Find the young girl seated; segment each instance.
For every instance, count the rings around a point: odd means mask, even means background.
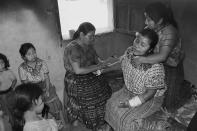
[[[35,83],[43,90],[43,95],[42,95],[44,103],[48,106],[49,106],[49,112],[55,119],[60,121],[64,126],[65,124],[64,115],[62,107],[62,104],[58,97],[56,93],[55,87],[50,83],[49,72],[46,62],[42,60],[37,57],[36,50],[33,44],[29,43],[26,43],[22,44],[19,51],[24,62],[18,67],[19,77],[22,83],[28,83],[26,82]]]
[[[14,115],[18,120],[18,121],[22,123],[23,122],[25,123],[23,127],[23,131],[58,131],[58,127],[54,119],[45,119],[41,117],[41,114],[44,107],[44,104],[42,98],[43,91],[37,84],[29,83],[25,83],[27,84],[22,84],[17,87],[16,86],[15,95],[14,111]]]
[[[17,80],[13,72],[9,68],[9,62],[6,56],[5,55],[0,53],[0,108],[3,108],[1,109],[0,110],[2,110],[3,111],[5,116],[8,116],[10,122],[13,124],[12,120],[12,116],[10,112],[11,105],[11,101],[12,101],[10,96],[12,95],[12,92],[16,84]]]

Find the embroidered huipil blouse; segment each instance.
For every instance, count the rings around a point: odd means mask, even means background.
[[[65,49],[64,54],[64,66],[66,70],[70,72],[74,72],[72,66],[71,62],[78,62],[80,66],[81,67],[85,67],[98,64],[99,60],[98,62],[98,56],[95,50],[92,45],[86,45],[82,46],[74,40],[70,43],[69,43]]]
[[[138,66],[137,66],[133,60],[133,49],[131,45],[126,51],[123,57],[122,56],[121,64],[124,78],[125,84],[127,89],[136,95],[145,93],[147,89],[158,89],[155,95],[156,96],[162,96],[164,93],[166,89],[165,82],[165,77],[164,68],[162,64],[152,64],[154,65],[148,64],[142,64]]]
[[[19,73],[20,80],[27,80],[29,82],[36,83],[44,81],[45,77],[44,79],[44,74],[50,73],[49,72],[46,62],[45,64],[45,61],[41,60],[42,59],[37,58],[35,68],[33,68],[27,65],[26,62],[24,62],[20,65],[18,69]]]

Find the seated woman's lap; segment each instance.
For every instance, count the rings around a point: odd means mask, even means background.
[[[118,106],[120,102],[120,101],[124,101],[132,98],[134,95],[130,92],[129,92],[125,87],[120,90],[114,93],[110,99],[108,101],[106,107],[106,113],[105,118],[106,120],[113,128],[124,127],[130,126],[133,121],[134,123],[136,119],[137,120],[145,118],[151,115],[155,112],[160,109],[161,106],[163,101],[163,97],[159,98],[156,98],[152,99],[140,106],[135,108],[119,108]]]

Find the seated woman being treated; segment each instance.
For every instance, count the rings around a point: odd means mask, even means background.
[[[143,56],[147,56],[153,53],[153,50],[158,41],[158,36],[153,30],[149,29],[143,29],[141,32],[137,33],[132,46],[131,46],[125,51],[124,55],[120,57],[120,61],[125,83],[125,86],[121,89],[113,94],[111,98],[108,101],[106,107],[105,119],[112,128],[116,131],[135,131],[139,129],[142,124],[139,124],[149,116],[159,110],[162,105],[163,99],[163,95],[166,89],[165,82],[165,76],[164,69],[163,65],[159,63],[157,64],[136,64],[133,60],[134,57]]]

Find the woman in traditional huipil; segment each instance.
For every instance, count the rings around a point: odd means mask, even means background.
[[[162,64],[138,64],[134,62],[134,57],[144,56],[148,56],[152,54],[156,44],[157,44],[158,38],[157,33],[150,29],[145,29],[138,33],[134,41],[132,46],[127,49],[124,54],[121,58],[121,65],[125,82],[125,86],[120,90],[114,93],[107,103],[106,108],[106,112],[105,119],[109,124],[115,131],[135,131],[140,128],[139,121],[143,121],[147,117],[151,115],[158,110],[159,110],[163,102],[163,95],[166,89],[164,78],[165,80],[164,68]]]
[[[154,53],[155,54],[150,55],[147,57],[138,57],[138,58],[134,60],[138,63],[148,63],[155,64],[153,63],[163,62],[165,70],[166,77],[166,81],[168,88],[166,92],[165,98],[163,106],[167,108],[169,112],[173,112],[179,107],[180,103],[180,92],[182,85],[181,85],[183,81],[184,77],[183,64],[183,58],[184,54],[181,45],[181,43],[177,24],[173,16],[172,10],[160,2],[154,2],[156,3],[152,3],[145,8],[145,12],[144,14],[146,19],[145,23],[147,27],[156,31],[159,37],[159,39],[158,43],[155,48]]]
[[[88,22],[83,22],[78,28],[73,37],[73,41],[69,43],[65,49],[64,56],[64,66],[66,70],[65,81],[65,102],[64,102],[70,122],[72,122],[75,126],[79,122],[85,124],[87,128],[93,129],[95,130],[101,127],[104,123],[104,117],[105,105],[107,100],[111,95],[111,90],[107,83],[104,79],[101,73],[101,76],[99,71],[107,65],[101,61],[98,56],[92,44],[94,40],[95,28],[92,24]],[[98,72],[98,75],[96,75],[92,72]]]

